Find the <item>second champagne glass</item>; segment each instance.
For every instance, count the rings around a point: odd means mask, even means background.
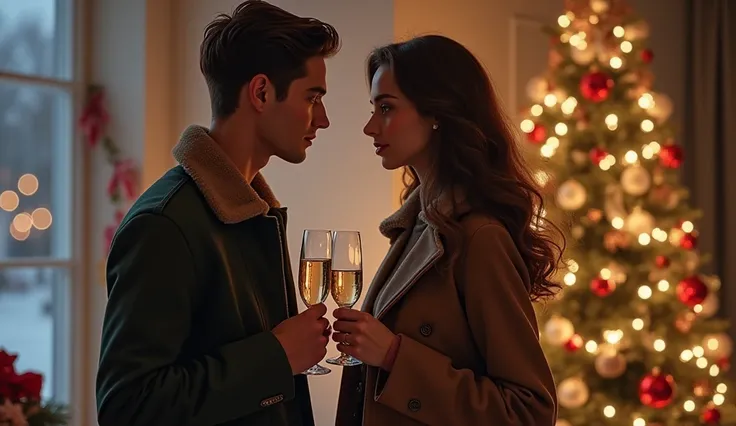
[[[331,278],[331,230],[304,230],[300,257],[299,276],[299,292],[304,303],[308,307],[325,302],[327,296]],[[306,375],[326,375],[332,371],[318,363],[302,373]]]
[[[363,275],[362,260],[362,250],[360,234],[358,231],[334,231],[332,245],[332,268],[330,290],[331,296],[340,308],[352,308],[361,296]],[[326,362],[333,365],[350,366],[362,365],[361,361],[351,356],[341,353],[338,357],[327,359]]]

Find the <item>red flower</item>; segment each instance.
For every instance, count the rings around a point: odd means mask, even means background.
[[[18,376],[14,367],[14,363],[17,358],[17,355],[12,355],[4,350],[0,350],[0,399],[15,399],[15,384],[16,386]]]
[[[31,372],[27,372],[17,376],[16,393],[16,398],[19,399],[24,399],[23,398],[34,401],[39,401],[41,398],[41,392],[43,384],[43,376],[40,374]]]
[[[104,94],[101,90],[97,90],[90,94],[90,95],[79,120],[79,124],[85,137],[87,144],[91,147],[95,147],[104,134],[106,126],[109,120],[109,115],[104,104]]]

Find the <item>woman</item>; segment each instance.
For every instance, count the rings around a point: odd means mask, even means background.
[[[365,366],[344,369],[336,425],[434,425],[441,426],[502,425],[554,426],[556,419],[556,393],[553,378],[538,341],[539,333],[531,301],[552,295],[558,285],[551,281],[563,248],[547,233],[555,226],[531,226],[543,202],[530,171],[525,167],[509,126],[499,107],[489,78],[479,61],[461,45],[446,37],[431,35],[379,48],[369,57],[368,68],[374,113],[363,131],[374,139],[375,150],[387,170],[405,167],[412,179],[403,196],[403,206],[381,224],[380,231],[391,240],[391,247],[366,295],[363,310],[336,309],[333,338],[338,349],[363,361]]]

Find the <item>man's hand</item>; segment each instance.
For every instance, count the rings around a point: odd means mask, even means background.
[[[324,304],[318,304],[312,306],[303,312],[282,322],[272,330],[284,349],[292,369],[293,374],[299,374],[323,359],[327,351],[326,347],[330,330],[329,322],[324,316],[328,310]]]

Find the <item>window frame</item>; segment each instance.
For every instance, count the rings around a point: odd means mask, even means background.
[[[68,213],[70,217],[68,235],[71,240],[68,259],[48,258],[41,257],[0,259],[0,270],[25,267],[36,268],[48,267],[62,269],[67,272],[67,285],[62,294],[56,293],[62,289],[54,288],[54,309],[63,308],[65,313],[58,322],[56,317],[53,326],[53,394],[63,397],[62,402],[68,403],[75,424],[87,424],[87,413],[85,401],[90,394],[89,365],[97,363],[90,359],[90,335],[87,325],[91,319],[90,290],[92,271],[89,253],[89,236],[94,230],[91,219],[89,184],[89,160],[77,122],[85,101],[88,78],[87,60],[90,51],[87,36],[89,27],[88,12],[91,0],[55,0],[56,24],[70,31],[55,39],[57,46],[61,45],[70,56],[59,58],[69,70],[68,76],[57,77],[33,76],[0,70],[0,81],[39,87],[49,87],[64,91],[69,95],[71,110],[69,115],[72,121],[69,125],[71,140],[65,160],[73,172],[66,179],[71,185]]]

